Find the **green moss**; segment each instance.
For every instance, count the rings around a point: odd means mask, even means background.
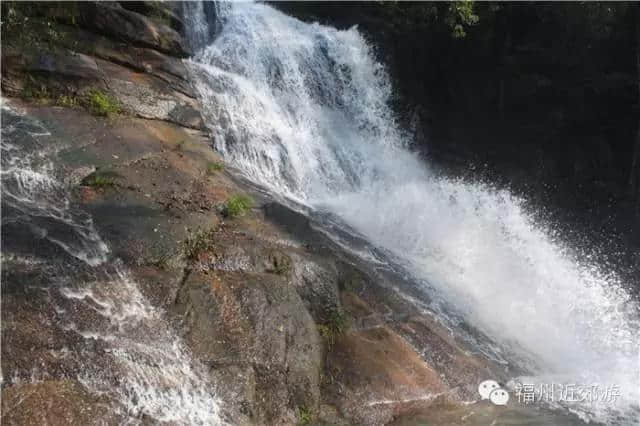
[[[333,346],[338,338],[344,334],[348,327],[348,320],[344,312],[340,310],[333,310],[329,316],[328,320],[324,324],[318,325],[318,330],[321,336],[322,336],[329,346]]]
[[[234,195],[229,199],[225,205],[223,212],[224,216],[229,218],[233,218],[243,216],[250,210],[253,205],[253,200],[249,197],[245,195]]]
[[[109,117],[122,111],[122,109],[117,99],[98,89],[95,89],[89,92],[87,100],[87,105],[90,111],[95,115]]]
[[[199,230],[189,234],[183,242],[183,246],[182,251],[185,258],[189,261],[195,261],[202,252],[214,250],[215,244],[215,238],[216,228],[211,228],[207,230]]]
[[[207,165],[207,172],[210,174],[214,174],[212,173],[220,171],[224,170],[224,164],[219,162],[209,162]]]

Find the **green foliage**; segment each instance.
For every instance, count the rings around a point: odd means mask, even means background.
[[[478,24],[479,20],[479,16],[474,13],[474,5],[473,1],[467,0],[462,1],[456,1],[449,3],[449,5],[445,19],[445,22],[451,30],[452,37],[457,38],[464,38],[466,34],[465,28],[471,26]]]
[[[333,346],[336,340],[345,333],[348,327],[348,319],[344,312],[340,310],[333,310],[325,323],[318,326],[318,330],[320,334],[325,340],[329,346]]]
[[[408,2],[388,1],[382,3],[383,11],[398,32],[415,32],[416,30],[434,32],[444,31],[450,33],[453,38],[462,38],[466,36],[466,28],[479,24],[479,15],[475,13],[473,0],[462,0],[450,2]]]
[[[224,164],[219,162],[209,162],[207,165],[207,172],[210,174],[214,174],[212,173],[220,171],[224,170]]]
[[[233,218],[243,216],[250,210],[253,205],[253,200],[249,197],[245,195],[234,195],[229,199],[225,205],[223,212],[224,216],[229,218]]]
[[[115,174],[113,173],[96,171],[88,176],[81,181],[83,185],[92,187],[97,188],[101,188],[110,187],[115,185]]]
[[[42,100],[50,98],[51,94],[49,88],[45,85],[35,79],[31,76],[27,76],[25,80],[21,95],[24,99],[35,100]]]
[[[305,426],[311,425],[313,420],[313,416],[311,410],[310,410],[305,407],[299,407],[299,411],[300,425]]]
[[[185,145],[185,140],[180,140],[176,143],[175,150],[178,151],[182,151]]]
[[[76,107],[80,104],[79,99],[75,97],[70,95],[59,95],[57,99],[56,100],[56,105],[70,108],[75,107]]]
[[[90,111],[95,115],[109,117],[122,111],[122,108],[117,100],[103,91],[96,89],[94,89],[88,93],[87,104]]]
[[[185,258],[190,261],[195,261],[202,252],[213,250],[215,247],[215,238],[216,228],[211,228],[207,230],[203,230],[199,229],[194,232],[189,234],[183,242],[182,252]]]

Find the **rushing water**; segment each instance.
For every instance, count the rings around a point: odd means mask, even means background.
[[[97,233],[90,216],[72,203],[61,170],[53,165],[52,158],[66,147],[57,140],[36,120],[9,106],[4,102],[2,108],[2,204],[3,268],[29,269],[42,279],[24,281],[24,287],[37,287],[44,307],[39,316],[42,328],[54,327],[62,338],[67,332],[81,339],[60,352],[57,356],[69,358],[66,365],[74,370],[64,374],[78,380],[92,393],[110,395],[117,403],[115,410],[129,424],[138,424],[142,418],[188,425],[221,425],[218,402],[204,370],[193,360],[181,341],[156,309],[145,298],[120,262],[110,256],[109,249]],[[32,371],[3,371],[8,382],[60,379],[55,373],[34,365]],[[75,365],[71,360],[72,354],[79,355]],[[19,305],[10,310],[23,309]]]
[[[420,282],[430,282],[433,299],[447,304],[513,356],[508,362],[532,361],[519,366],[532,372],[527,382],[601,387],[615,386],[620,395],[615,402],[573,402],[563,404],[584,418],[629,423],[637,416],[640,383],[638,306],[629,297],[617,275],[578,255],[544,225],[536,222],[516,195],[487,186],[433,176],[427,165],[406,149],[407,141],[388,106],[393,89],[384,69],[356,28],[340,31],[323,25],[302,23],[263,4],[243,3],[226,8],[217,18],[224,23],[214,42],[198,52],[191,65],[215,141],[215,147],[247,177],[279,194],[335,216],[399,260]]]

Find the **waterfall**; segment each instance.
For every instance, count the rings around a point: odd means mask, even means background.
[[[207,46],[213,40],[215,36],[222,28],[222,19],[230,5],[224,2],[207,0],[203,1],[185,1],[179,3],[181,14],[185,22],[184,31],[184,35],[191,48],[197,51]]]
[[[225,24],[213,42],[197,54],[190,63],[209,126],[215,138],[215,146],[242,174],[276,194],[304,204],[316,212],[331,214],[397,259],[416,279],[416,283],[429,282],[433,299],[454,307],[455,311],[501,346],[503,352],[523,355],[508,360],[533,359],[533,363],[520,366],[531,371],[530,381],[618,386],[621,395],[616,405],[596,404],[569,404],[568,408],[591,420],[621,419],[638,409],[640,379],[638,307],[615,272],[605,270],[574,247],[568,247],[553,229],[535,220],[517,195],[487,185],[436,177],[419,158],[407,150],[408,141],[388,104],[394,92],[383,65],[375,61],[371,48],[355,27],[343,32],[323,25],[302,23],[264,4],[236,3],[222,13]]]
[[[66,359],[64,377],[75,379],[96,395],[108,395],[116,401],[115,411],[130,424],[137,424],[142,416],[157,422],[188,425],[221,425],[219,404],[205,369],[192,359],[189,352],[158,310],[147,300],[120,261],[111,257],[109,249],[96,230],[91,217],[72,202],[68,194],[70,189],[51,160],[59,152],[65,149],[40,122],[9,106],[3,99],[2,112],[1,173],[2,203],[3,269],[12,268],[29,272],[23,286],[38,289],[34,302],[43,306],[39,313],[40,326],[73,340],[73,347],[65,348],[58,356]],[[34,372],[16,372],[10,377],[2,378],[12,384],[28,381],[60,379],[56,372],[34,365]]]

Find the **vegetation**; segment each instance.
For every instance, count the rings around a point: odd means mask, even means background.
[[[253,204],[253,200],[249,196],[243,195],[234,195],[229,199],[225,205],[223,212],[224,216],[230,218],[234,218],[238,217],[243,216],[252,208]]]
[[[300,407],[299,409],[300,425],[304,426],[311,425],[313,420],[313,416],[310,410],[305,407]]]
[[[224,169],[224,164],[219,162],[209,162],[207,165],[207,171],[209,174],[213,174],[214,172],[223,171]]]
[[[292,266],[290,257],[283,253],[279,252],[274,252],[269,256],[273,266],[274,267],[268,271],[278,275],[287,275],[291,272]]]
[[[57,99],[56,100],[56,105],[70,108],[75,107],[77,107],[80,103],[79,99],[74,96],[70,95],[59,95]]]
[[[340,310],[333,310],[325,323],[318,326],[318,330],[321,336],[322,336],[329,346],[333,346],[338,338],[344,334],[348,327],[348,319],[344,312]]]
[[[182,251],[185,258],[189,261],[195,261],[201,253],[215,249],[215,235],[217,230],[215,228],[211,228],[207,230],[199,229],[193,233],[189,234],[183,242],[183,246]]]
[[[175,150],[178,151],[182,151],[185,145],[185,140],[180,140],[176,143]]]
[[[479,16],[474,13],[474,3],[471,1],[455,1],[450,3],[446,14],[445,21],[447,25],[451,30],[452,37],[457,38],[463,38],[467,35],[465,29],[471,26],[478,24],[479,20]]]
[[[96,171],[82,180],[83,185],[92,187],[97,188],[102,188],[109,187],[117,185],[115,179],[117,177],[117,173],[106,171]]]
[[[94,89],[89,92],[87,99],[87,105],[90,111],[95,115],[109,117],[122,111],[122,109],[118,101],[114,98],[101,90]]]
[[[160,269],[165,270],[169,269],[171,261],[173,257],[171,252],[163,252],[156,256],[152,256],[144,259],[144,264],[156,267]]]

